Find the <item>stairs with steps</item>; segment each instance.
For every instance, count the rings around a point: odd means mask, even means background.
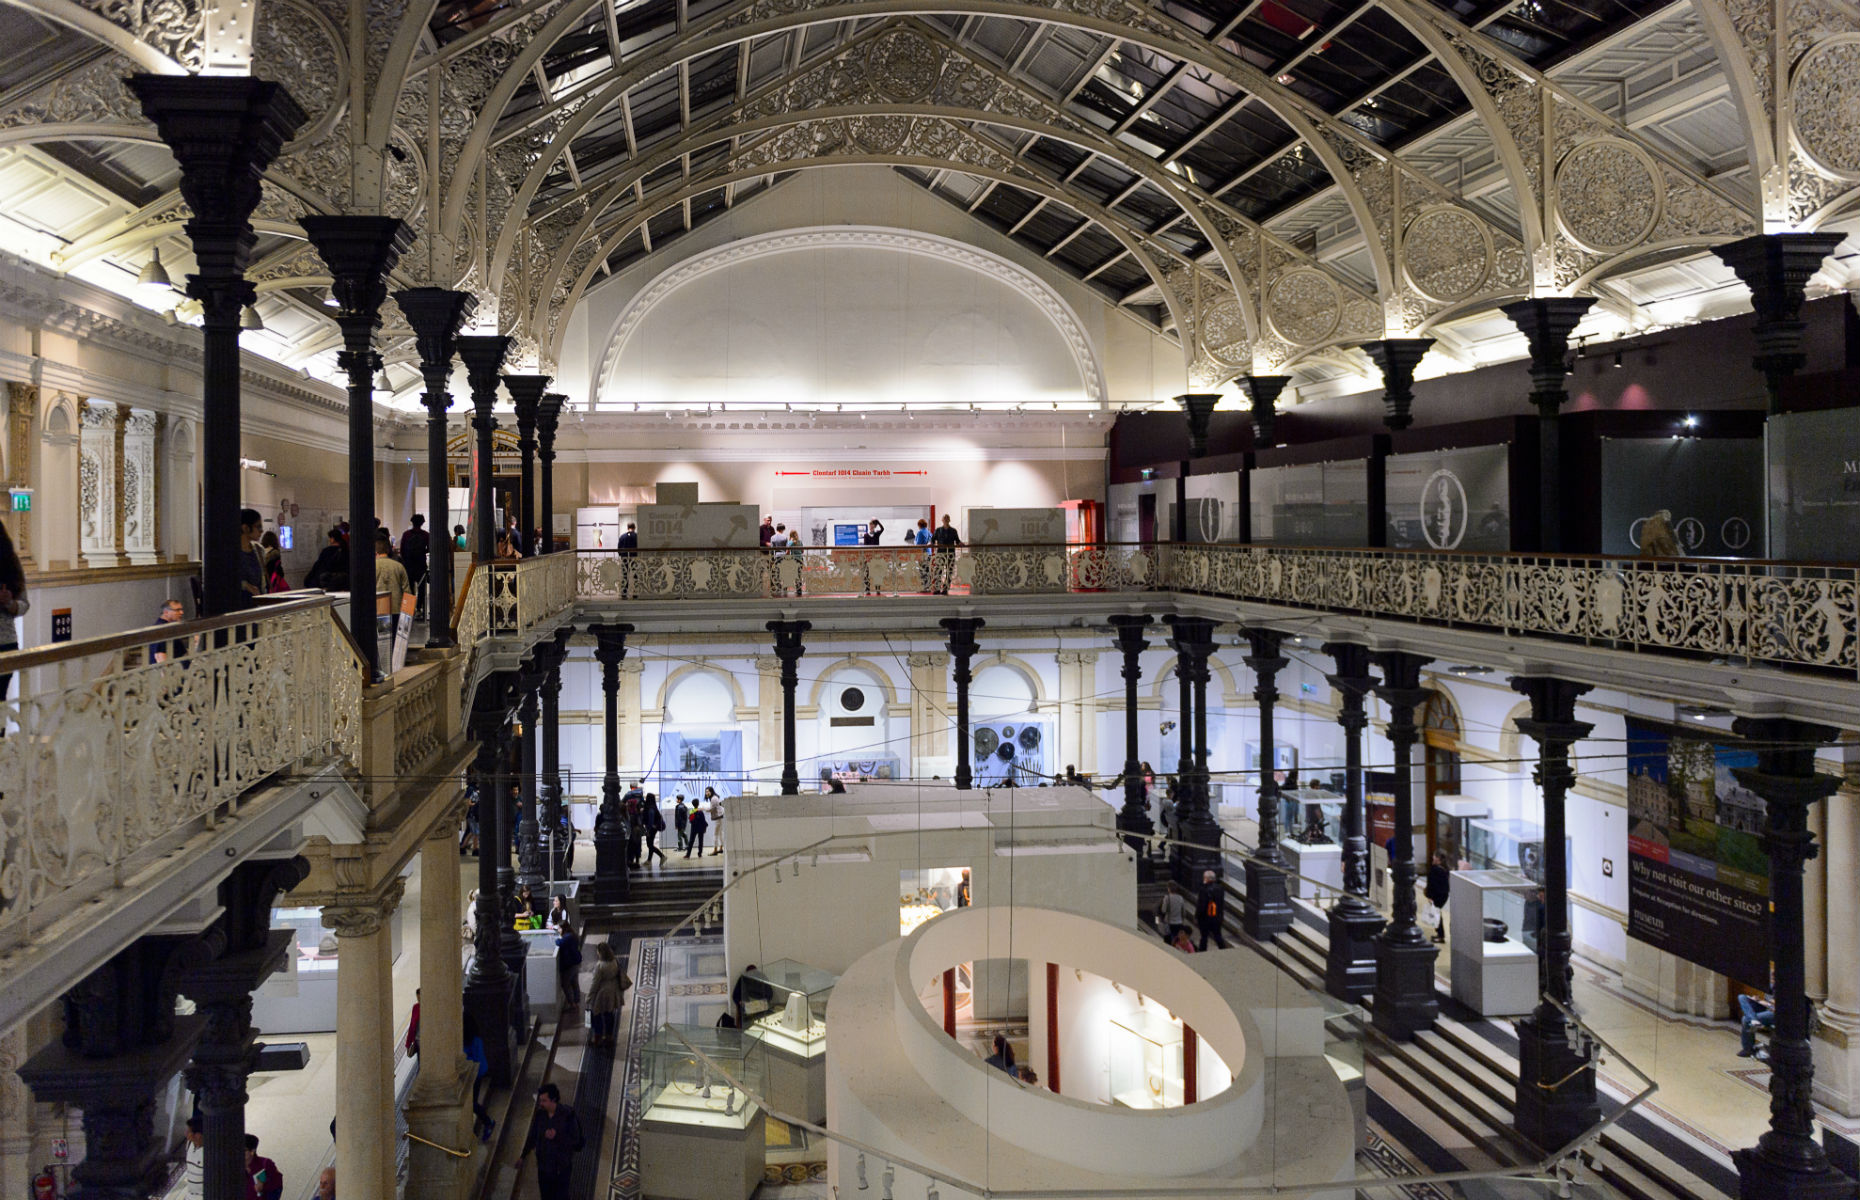
[[[722,867],[682,868],[658,871],[635,871],[630,880],[630,899],[623,904],[611,905],[584,902],[580,906],[583,921],[592,929],[641,937],[664,933],[689,916],[724,885]]]
[[[1369,1028],[1364,1050],[1373,1090],[1383,1091],[1385,1100],[1406,1108],[1407,1100],[1420,1105],[1467,1145],[1454,1149],[1462,1158],[1485,1158],[1494,1166],[1534,1162],[1540,1154],[1517,1134],[1511,1122],[1517,1076],[1516,1049],[1506,1027],[1473,1016],[1443,996],[1443,1014],[1433,1029],[1398,1043]],[[1728,1200],[1738,1194],[1736,1173],[1726,1156],[1667,1127],[1660,1119],[1637,1112],[1603,1131],[1598,1143],[1582,1153],[1583,1162],[1615,1191],[1631,1200]],[[1324,989],[1327,940],[1323,912],[1302,902],[1295,902],[1298,918],[1290,931],[1268,944],[1250,940],[1240,927],[1240,894],[1231,884],[1227,934],[1268,957],[1301,985],[1321,993]],[[1613,1111],[1621,1101],[1604,1086],[1604,1112]],[[1385,1082],[1383,1088],[1373,1088],[1379,1075]]]

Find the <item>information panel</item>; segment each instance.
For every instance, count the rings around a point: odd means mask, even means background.
[[[1240,538],[1240,476],[1238,471],[1208,475],[1189,476],[1184,482],[1186,502],[1186,533],[1188,541],[1194,543],[1237,543]]]
[[[1801,562],[1853,562],[1860,544],[1860,414],[1851,408],[1774,416],[1767,420],[1768,500],[1770,531],[1769,558]]]
[[[1628,776],[1629,864],[1629,936],[1743,983],[1767,990],[1769,984],[1768,861],[1760,843],[1765,804],[1734,778],[1733,768],[1756,766],[1756,754],[1739,746],[1716,744],[1694,731],[1629,717],[1626,722]]]
[[[1366,461],[1353,461],[1258,469],[1250,472],[1252,540],[1255,544],[1278,544],[1290,546],[1361,547],[1368,543],[1368,485]]]
[[[1503,552],[1511,549],[1509,446],[1498,445],[1393,455],[1386,460],[1386,505],[1388,544],[1391,548]]]
[[[1648,516],[1663,509],[1671,513],[1673,531],[1683,553],[1693,557],[1762,556],[1762,447],[1759,439],[1609,439],[1602,440],[1602,553],[1638,555],[1641,530]]]

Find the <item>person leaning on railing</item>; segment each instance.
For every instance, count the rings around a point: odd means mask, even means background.
[[[0,653],[19,649],[19,640],[15,620],[29,609],[23,567],[4,524],[0,522]],[[0,702],[9,696],[13,676],[11,672],[0,674]],[[0,720],[0,736],[4,736],[4,722]]]

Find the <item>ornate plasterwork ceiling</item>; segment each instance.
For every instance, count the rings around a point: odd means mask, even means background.
[[[1563,0],[1439,3],[1429,0],[1017,0],[532,0],[506,5],[358,0],[16,0],[49,60],[0,64],[0,149],[29,147],[116,191],[121,210],[74,230],[47,230],[50,265],[128,264],[175,239],[187,211],[158,167],[123,162],[120,149],[154,142],[121,77],[132,71],[237,67],[286,82],[312,118],[267,178],[256,277],[279,324],[306,323],[282,353],[307,361],[334,348],[317,304],[328,277],[296,224],[306,212],[381,211],[407,218],[419,235],[399,282],[468,288],[526,362],[549,370],[561,353],[567,317],[590,287],[793,172],[886,164],[1151,321],[1179,342],[1193,383],[1213,386],[1243,373],[1321,370],[1361,341],[1428,333],[1519,296],[1596,292],[1616,311],[1634,307],[1616,284],[1637,271],[1760,229],[1820,227],[1851,212],[1860,184],[1860,38],[1847,0],[1613,0],[1606,8]],[[404,322],[383,331],[390,363],[411,357]]]

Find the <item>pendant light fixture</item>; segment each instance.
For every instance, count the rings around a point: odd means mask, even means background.
[[[242,331],[263,331],[265,327],[260,314],[254,305],[247,305],[242,308],[240,327]]]
[[[138,286],[153,290],[172,290],[174,285],[160,258],[159,248],[156,248],[151,257],[138,274],[137,281]]]

